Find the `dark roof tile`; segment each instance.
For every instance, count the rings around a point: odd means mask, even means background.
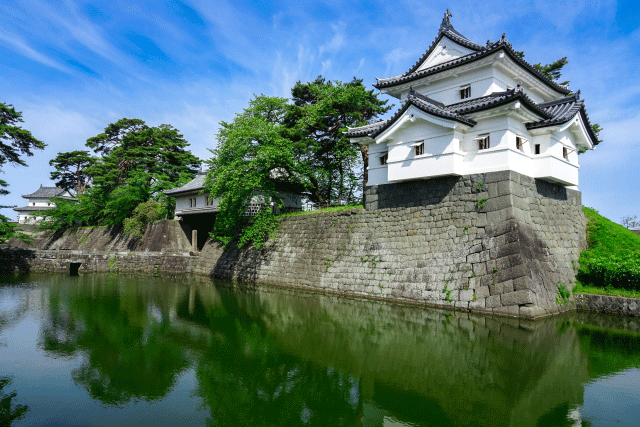
[[[416,80],[426,76],[431,75],[467,64],[486,57],[503,49],[512,59],[544,84],[560,93],[565,94],[571,93],[569,89],[556,83],[548,78],[518,55],[504,37],[497,42],[485,47],[481,50],[422,70],[416,71],[417,67],[415,65],[407,72],[401,75],[385,79],[378,79],[373,86],[379,89],[384,88],[391,87]]]
[[[185,193],[197,193],[201,191],[204,187],[204,183],[206,176],[206,172],[200,172],[193,180],[180,187],[163,191],[167,195],[177,195]]]
[[[23,198],[47,198],[60,196],[61,194],[65,193],[65,190],[57,187],[45,187],[41,185],[40,188],[33,193],[26,195],[22,195]]]

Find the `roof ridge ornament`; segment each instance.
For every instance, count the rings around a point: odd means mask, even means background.
[[[521,92],[523,91],[522,82],[518,82],[517,86],[514,88],[514,92]]]
[[[412,85],[411,84],[409,91],[409,95],[415,96],[415,90],[414,90]]]
[[[450,17],[452,17],[452,15],[448,7],[445,13],[440,27],[440,31],[444,31],[450,29],[454,28],[453,27],[450,21]]]
[[[507,37],[506,36],[506,32],[503,32],[501,37],[500,41],[504,43],[508,43]]]
[[[580,98],[581,90],[578,90],[575,94],[576,100],[579,100]]]

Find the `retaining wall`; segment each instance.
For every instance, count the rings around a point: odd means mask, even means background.
[[[50,251],[34,251],[26,263],[37,271],[61,271],[75,258],[82,261],[81,271],[187,271],[222,278],[322,291],[517,317],[536,318],[575,308],[573,302],[560,300],[559,283],[572,290],[579,254],[585,246],[585,221],[579,192],[508,171],[457,177],[450,177],[371,187],[365,191],[366,209],[287,217],[283,218],[276,235],[261,248],[226,248],[209,240],[197,258],[171,248],[188,246],[188,241],[175,222],[149,228],[144,239],[134,245],[120,234],[105,230],[68,232],[40,246]],[[110,234],[102,243],[96,237]],[[80,249],[73,253],[63,249]]]
[[[579,254],[585,246],[585,221],[579,192],[511,172],[498,172],[460,177],[451,177],[371,187],[366,190],[366,209],[283,218],[278,234],[260,249],[223,249],[218,243],[208,242],[202,250],[196,272],[224,279],[243,280],[293,287],[302,287],[354,295],[518,317],[536,318],[575,308],[571,302],[559,300],[558,285],[563,283],[570,291],[573,287]]]
[[[576,306],[579,311],[593,311],[622,316],[640,317],[640,299],[602,295],[582,294],[576,296]]]

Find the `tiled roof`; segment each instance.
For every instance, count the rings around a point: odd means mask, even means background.
[[[545,110],[541,108],[520,89],[516,88],[507,91],[494,93],[490,95],[465,101],[447,106],[424,95],[418,93],[411,89],[408,96],[407,101],[403,107],[393,115],[390,119],[361,127],[349,129],[345,136],[350,138],[364,136],[375,137],[390,126],[408,109],[411,104],[425,112],[447,119],[454,120],[474,127],[476,123],[468,114],[497,107],[519,100],[532,111],[545,119],[552,118]]]
[[[526,124],[527,129],[533,129],[551,126],[565,123],[572,119],[579,113],[586,127],[593,144],[597,145],[600,141],[591,124],[585,108],[584,101],[579,98],[579,90],[576,94],[561,99],[540,104],[537,105],[546,112],[550,117],[546,119]]]
[[[57,187],[45,187],[41,185],[39,189],[34,192],[34,193],[26,195],[22,195],[23,198],[46,198],[55,197],[59,196],[65,192],[65,190]]]
[[[415,72],[419,67],[429,56],[434,51],[438,44],[445,36],[457,43],[472,50],[479,51],[484,49],[484,47],[470,41],[450,26],[449,28],[445,28],[441,27],[436,38],[431,45],[412,67],[402,75],[407,75]]]
[[[184,193],[190,193],[197,192],[201,191],[204,187],[204,181],[206,177],[206,172],[200,172],[193,180],[184,185],[180,187],[164,191],[165,195],[176,195]]]
[[[379,79],[372,85],[378,89],[396,86],[396,85],[409,82],[431,75],[476,61],[502,50],[515,62],[546,85],[560,93],[565,94],[571,93],[569,89],[556,83],[548,78],[535,68],[518,56],[504,36],[499,41],[484,47],[480,50],[428,68],[422,70],[416,71],[418,66],[414,65],[410,70],[401,75],[384,79]]]
[[[513,102],[515,99],[520,101],[533,112],[544,118],[551,118],[551,115],[525,94],[518,85],[515,89],[499,92],[495,92],[489,95],[464,101],[446,106],[447,110],[460,114],[471,113],[487,109],[498,107]]]
[[[528,129],[540,128],[565,123],[580,113],[594,145],[599,143],[598,137],[592,128],[584,105],[584,101],[579,99],[579,94],[574,95],[557,100],[539,104],[527,96],[518,86],[517,88],[495,93],[486,96],[463,101],[455,104],[445,105],[410,89],[406,104],[389,119],[360,127],[349,129],[345,136],[352,138],[366,136],[374,138],[390,126],[412,105],[426,112],[440,117],[457,121],[472,126],[476,124],[469,114],[506,105],[515,101],[519,101],[532,112],[540,116],[541,120],[534,122],[524,123]]]
[[[399,109],[390,119],[356,128],[352,128],[347,131],[345,135],[350,138],[363,136],[376,137],[390,126],[412,105],[425,112],[439,117],[460,122],[472,126],[476,123],[470,118],[450,111],[443,104],[428,97],[411,90],[408,95],[407,100],[401,109]]]

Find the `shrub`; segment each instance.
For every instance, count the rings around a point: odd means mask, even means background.
[[[162,219],[164,215],[164,210],[163,205],[154,200],[149,200],[149,201],[141,203],[135,208],[131,217],[124,220],[124,231],[131,236],[139,238],[143,236],[145,232],[147,224]]]

